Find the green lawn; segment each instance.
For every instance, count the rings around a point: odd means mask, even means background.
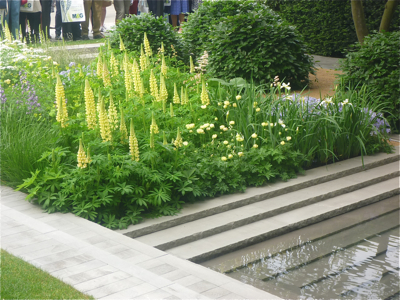
[[[76,290],[69,285],[55,278],[46,272],[35,267],[26,262],[21,259],[16,257],[1,249],[1,299],[94,299],[93,297],[84,294]]]

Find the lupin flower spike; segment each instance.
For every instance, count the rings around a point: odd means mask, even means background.
[[[157,101],[159,100],[158,87],[156,79],[152,69],[151,68],[150,79],[149,77],[150,83],[150,92],[153,97],[154,97],[155,101]]]
[[[178,94],[177,89],[176,83],[174,83],[174,88],[173,103],[176,104],[180,104],[180,99]]]
[[[119,48],[121,52],[126,50],[122,39],[121,35],[119,36],[120,38],[120,43]]]
[[[193,63],[193,59],[191,55],[190,57],[190,73],[194,73],[195,71],[194,64]]]
[[[209,105],[210,103],[209,96],[208,98],[208,93],[206,87],[205,81],[203,79],[202,84],[201,101],[203,105]]]
[[[109,71],[107,65],[106,61],[105,63],[104,61],[103,68],[102,76],[103,78],[103,83],[105,87],[107,87],[111,86],[111,81]]]
[[[118,127],[118,115],[116,107],[113,101],[113,98],[111,93],[110,95],[110,102],[108,112],[108,118],[110,126],[110,127],[112,130],[116,130]]]
[[[151,133],[158,134],[159,132],[159,130],[155,120],[154,113],[152,113],[152,122],[150,126],[150,129]]]
[[[103,99],[100,98],[100,111],[99,115],[100,131],[101,137],[103,141],[104,142],[111,141],[112,139],[110,124],[109,123],[107,114],[104,106],[104,102]]]
[[[102,56],[100,53],[98,56],[97,66],[97,70],[96,71],[97,77],[98,77],[102,78],[103,66],[103,61]]]
[[[140,93],[141,84],[141,80],[139,67],[137,62],[136,59],[134,59],[132,68],[132,72],[134,83],[134,88],[135,92]]]
[[[112,76],[113,77],[119,76],[118,75],[119,71],[118,67],[118,63],[113,53],[114,52],[111,52],[110,63],[111,70]]]
[[[125,122],[123,111],[120,103],[121,117],[120,127],[121,137],[121,143],[122,141],[123,145],[128,137],[128,134]]]
[[[145,52],[146,56],[152,56],[152,52],[146,32],[144,34],[144,42]]]
[[[177,136],[175,141],[174,142],[175,147],[178,148],[182,147],[183,145],[183,141],[181,136],[179,127],[178,126],[177,132]]]
[[[88,79],[86,79],[85,82],[85,87],[84,94],[86,113],[86,119],[87,125],[89,129],[93,129],[95,128],[97,124],[96,111],[95,105],[94,94],[90,86]]]
[[[160,77],[160,93],[159,95],[160,101],[166,102],[166,101],[168,98],[168,93],[166,87],[165,81],[163,76],[161,72]]]
[[[130,151],[131,159],[135,161],[139,161],[139,150],[138,143],[134,130],[133,122],[131,118],[130,125],[130,130],[129,143],[129,147]]]
[[[182,105],[186,104],[185,97],[184,88],[185,87],[181,86],[181,103]]]
[[[162,41],[161,43],[161,47],[160,52],[163,53],[165,52],[164,47],[164,45]]]
[[[77,163],[78,161],[77,167],[82,169],[87,167],[87,163],[88,159],[87,160],[86,154],[83,147],[82,141],[83,140],[79,139],[79,147],[77,157]]]
[[[64,87],[58,74],[57,73],[56,93],[57,113],[56,120],[61,123],[61,127],[63,128],[67,126],[68,125],[64,123],[68,120],[68,113],[66,104]]]
[[[143,71],[147,69],[147,63],[145,54],[143,48],[143,44],[141,44],[141,54],[139,59],[140,67],[141,71]]]
[[[162,73],[165,77],[167,73],[167,67],[165,62],[165,58],[163,54],[162,53],[162,58],[161,71],[161,75]]]

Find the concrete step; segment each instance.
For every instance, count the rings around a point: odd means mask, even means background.
[[[320,202],[296,209],[256,222],[183,245],[167,250],[167,252],[182,258],[195,262],[201,262],[212,258],[265,240],[279,235],[341,214],[369,204],[377,202],[393,196],[399,194],[399,178],[397,177],[379,183]]]
[[[305,188],[299,191],[289,193],[242,207],[234,209],[215,215],[210,216],[190,222],[180,226],[173,227],[150,234],[136,238],[139,241],[157,248],[161,250],[165,250],[204,238],[219,233],[252,223],[298,208],[315,203],[359,189],[363,188],[382,181],[400,176],[399,165],[397,161],[386,165],[324,183]]]
[[[239,269],[248,264],[256,265],[261,262],[279,255],[284,255],[288,251],[294,251],[309,244],[317,243],[322,240],[329,239],[339,235],[343,232],[351,230],[353,233],[356,228],[361,228],[371,222],[373,224],[380,223],[391,215],[397,214],[396,222],[399,223],[399,197],[398,195],[370,205],[312,225],[291,232],[284,235],[269,239],[256,245],[243,248],[217,258],[206,261],[202,265],[222,273],[231,273]]]
[[[374,168],[399,161],[399,149],[397,146],[394,153],[390,154],[381,153],[371,156],[367,156],[363,158],[364,166],[360,157],[354,158],[328,165],[308,170],[303,175],[285,182],[281,181],[264,185],[266,186],[249,188],[243,193],[223,196],[184,206],[180,213],[175,216],[167,216],[155,219],[148,219],[138,224],[129,226],[127,229],[116,231],[122,234],[135,238],[186,223],[241,207],[275,197],[286,194],[319,184],[327,182]]]
[[[104,43],[95,43],[91,44],[73,45],[67,45],[59,47],[50,47],[49,49],[52,51],[63,51],[74,52],[78,52],[82,54],[97,54],[99,51],[99,47],[104,45]]]

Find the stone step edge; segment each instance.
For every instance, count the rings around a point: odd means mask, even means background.
[[[385,199],[400,194],[400,188],[396,188],[391,190],[359,201],[355,203],[337,208],[314,217],[304,219],[301,221],[267,232],[221,247],[186,259],[195,263],[200,263],[205,261],[240,249],[263,241],[267,239],[272,238],[303,227],[325,220],[350,211]]]
[[[163,251],[207,237],[253,223],[271,217],[299,208],[303,207],[335,197],[358,190],[371,185],[375,184],[400,176],[400,171],[396,171],[388,174],[365,181],[355,184],[330,192],[313,197],[269,211],[246,217],[242,219],[232,222],[204,231],[199,228],[199,232],[174,240],[161,244],[152,246]]]
[[[400,155],[398,154],[386,158],[371,162],[366,164],[341,171],[331,174],[326,175],[303,182],[283,187],[279,189],[270,191],[233,202],[225,204],[215,207],[185,215],[172,217],[167,220],[144,227],[123,233],[123,234],[132,238],[138,237],[179,225],[216,214],[268,199],[277,196],[300,190],[301,189],[347,176],[394,162],[399,161]]]

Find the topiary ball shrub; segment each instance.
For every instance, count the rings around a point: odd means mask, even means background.
[[[112,48],[119,48],[120,42],[120,35],[122,39],[125,47],[128,51],[140,51],[140,47],[143,42],[145,32],[146,34],[153,52],[153,53],[157,53],[163,41],[165,52],[168,54],[173,54],[172,45],[179,50],[179,46],[177,33],[173,29],[173,28],[164,17],[156,17],[151,14],[144,13],[138,16],[132,15],[121,20],[116,27],[111,33],[109,39]]]
[[[363,46],[356,42],[351,51],[347,54],[345,59],[340,60],[340,67],[344,74],[340,75],[341,80],[340,84],[344,87],[360,88],[364,83],[371,95],[371,101],[384,101],[385,103],[387,112],[385,116],[389,121],[393,131],[399,131],[400,101],[400,55],[399,51],[400,45],[400,32],[384,33],[379,33],[375,32],[365,37]]]
[[[309,73],[313,73],[313,59],[304,53],[308,51],[292,26],[281,20],[279,16],[261,1],[239,1],[213,1],[206,2],[192,15],[184,26],[183,35],[184,42],[190,52],[196,55],[205,50],[209,52],[209,60],[208,71],[214,76],[226,79],[241,77],[247,80],[252,80],[258,84],[271,83],[276,75],[286,82],[290,82],[292,87],[299,88],[303,87],[309,82],[308,77]]]

